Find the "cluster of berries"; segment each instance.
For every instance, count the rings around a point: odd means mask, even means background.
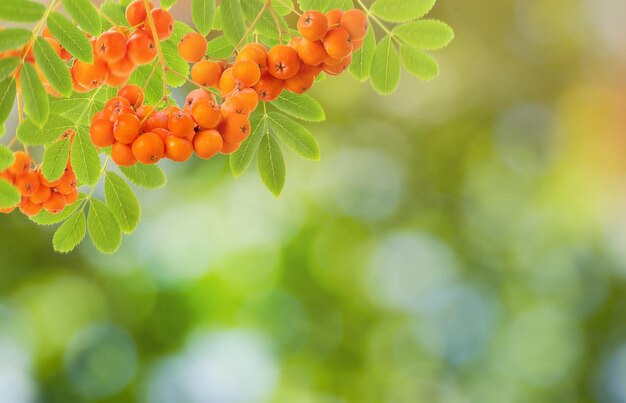
[[[87,92],[106,84],[113,87],[118,87],[125,84],[136,67],[151,63],[158,56],[153,32],[146,22],[148,14],[142,0],[135,0],[126,8],[126,18],[131,28],[115,27],[103,33],[98,38],[87,35],[92,44],[94,63],[87,63],[77,59],[73,61],[70,69],[73,83],[73,89],[77,92]],[[149,2],[151,18],[153,19],[159,42],[167,39],[173,34],[174,18],[167,10],[160,8],[154,8],[153,4]],[[71,59],[71,55],[53,38],[46,26],[42,33],[62,59],[67,61]],[[53,90],[47,85],[48,91]]]
[[[22,197],[18,207],[26,216],[34,216],[44,209],[50,213],[57,214],[63,211],[66,205],[70,205],[77,201],[79,194],[77,187],[77,179],[68,161],[68,163],[62,176],[57,180],[53,182],[46,180],[41,171],[41,166],[31,169],[32,161],[27,153],[20,151],[14,153],[15,160],[11,166],[4,171],[0,172],[0,180],[5,180],[11,183],[18,189]],[[5,209],[0,209],[0,213],[11,213],[18,205]]]
[[[100,148],[111,146],[111,157],[115,163],[121,166],[130,166],[136,163],[153,164],[164,158],[179,162],[187,161],[194,152],[201,158],[208,159],[219,152],[226,153],[233,152],[250,132],[250,125],[247,116],[234,113],[223,113],[222,109],[216,104],[211,94],[203,89],[192,91],[188,96],[183,110],[173,105],[160,110],[148,105],[143,105],[143,96],[140,88],[133,85],[126,85],[119,90],[118,95],[107,102],[103,110],[94,115],[90,128],[90,136],[93,143]]]

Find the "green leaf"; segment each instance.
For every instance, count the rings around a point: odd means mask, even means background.
[[[4,51],[16,49],[20,49],[30,40],[33,35],[31,31],[25,29],[19,28],[8,28],[0,31],[0,51]]]
[[[10,208],[16,206],[21,200],[21,195],[17,188],[7,181],[3,179],[0,179],[0,208]]]
[[[51,115],[43,128],[38,127],[31,119],[27,119],[18,126],[17,131],[17,137],[23,144],[30,145],[45,145],[53,142],[58,139],[61,135],[74,126],[73,122],[61,116]]]
[[[53,247],[56,252],[64,253],[68,253],[75,249],[78,244],[83,240],[86,234],[86,219],[83,211],[81,211],[73,215],[58,228],[53,237]]]
[[[230,42],[226,36],[218,36],[208,42],[208,46],[207,53],[211,58],[218,59],[224,59],[229,57],[233,53],[234,49],[234,45]]]
[[[107,0],[100,6],[101,13],[107,16],[111,20],[119,26],[129,26],[125,16],[124,8],[119,4],[112,0]]]
[[[398,0],[377,0],[372,6],[370,10],[375,15],[390,22],[403,22],[417,19],[422,17],[428,13],[433,7],[437,0],[412,0],[408,1]]]
[[[371,72],[371,83],[373,88],[382,95],[387,95],[392,93],[398,86],[401,72],[399,55],[392,42],[391,37],[387,36],[379,43],[374,54]]]
[[[424,51],[405,45],[401,45],[400,52],[404,68],[410,73],[423,80],[431,80],[438,76],[439,72],[439,68],[437,62],[429,55]]]
[[[220,4],[219,13],[220,11],[223,32],[230,42],[232,44],[236,46],[242,39],[246,31],[246,27],[240,2],[240,0],[223,0]]]
[[[286,170],[283,155],[279,145],[272,135],[266,133],[262,138],[259,148],[257,157],[259,174],[263,182],[270,191],[278,198],[284,186],[286,175]]]
[[[374,31],[373,29],[369,29],[367,34],[364,40],[362,48],[353,55],[353,60],[349,68],[349,70],[356,79],[362,82],[367,81],[370,77],[372,63],[376,47],[376,41]]]
[[[145,87],[144,95],[146,104],[153,104],[157,102],[162,98],[163,88],[162,70],[159,66],[148,82],[148,80],[153,70],[158,63],[158,60],[148,65],[141,66],[135,69],[129,80],[129,83],[137,85],[143,88]]]
[[[62,0],[63,6],[68,13],[78,24],[82,29],[92,35],[97,36],[101,33],[102,29],[101,19],[96,8],[90,0]]]
[[[45,210],[43,210],[38,214],[36,216],[30,217],[31,221],[32,221],[39,225],[51,225],[56,224],[65,220],[73,214],[82,204],[81,202],[86,199],[86,194],[81,193],[77,201],[71,205],[65,207],[65,208],[61,213],[55,214],[50,213]]]
[[[72,81],[70,72],[65,63],[55,51],[45,38],[38,37],[34,46],[34,52],[36,60],[45,77],[55,90],[66,97],[72,94]]]
[[[202,35],[206,36],[210,32],[212,27],[215,14],[215,4],[214,0],[192,0],[192,18],[193,22],[197,29]]]
[[[47,20],[48,27],[51,33],[58,41],[70,54],[78,59],[87,63],[93,63],[93,52],[91,44],[86,35],[70,21],[62,15],[56,12],[51,12]]]
[[[293,12],[294,8],[293,0],[273,0],[272,5],[275,10],[279,15],[284,16],[285,16]]]
[[[121,172],[133,183],[138,186],[148,189],[158,189],[163,187],[166,183],[166,178],[162,169],[156,165],[146,165],[138,163],[130,167],[120,167]]]
[[[131,188],[120,176],[112,172],[107,172],[105,182],[105,198],[111,212],[115,218],[122,232],[126,233],[130,233],[135,229],[139,222],[141,214],[141,208],[138,200]]]
[[[0,20],[18,22],[35,22],[41,19],[45,11],[45,7],[41,4],[27,0],[0,0]]]
[[[121,244],[122,235],[118,223],[106,204],[97,199],[91,199],[90,204],[90,208],[87,220],[88,228],[90,237],[94,245],[100,252],[110,254],[115,252]]]
[[[279,40],[280,33],[270,9],[266,8],[261,16],[257,21],[254,27],[255,31],[268,38],[274,40]],[[242,3],[242,9],[245,17],[249,23],[255,20],[263,7],[265,1],[257,0],[247,0]],[[287,24],[280,15],[275,15],[279,23],[285,30],[288,28]]]
[[[16,85],[15,81],[13,77],[9,77],[0,82],[0,125],[3,125],[7,120],[10,114],[14,104],[16,95]]]
[[[15,160],[14,153],[7,147],[1,144],[0,145],[0,171],[6,170],[14,161]]]
[[[346,10],[350,9],[354,7],[352,0],[298,0],[300,7],[303,11],[313,10],[317,10],[322,12],[326,12],[332,9],[339,9]]]
[[[57,180],[63,175],[69,158],[70,144],[69,139],[62,139],[46,148],[43,156],[42,169],[43,176],[50,182]]]
[[[168,9],[174,5],[179,0],[162,0],[161,3],[161,7]]]
[[[288,91],[283,91],[277,99],[271,102],[271,104],[281,111],[299,119],[312,122],[320,122],[325,120],[325,113],[322,106],[315,99],[308,95],[304,94],[299,95]]]
[[[178,51],[177,46],[173,41],[166,41],[161,44],[164,57],[167,66],[171,69],[179,73],[182,77],[168,71],[166,73],[167,84],[171,87],[176,88],[183,85],[187,82],[183,77],[189,76],[190,70],[189,64],[181,57]]]
[[[23,64],[20,76],[20,82],[21,86],[25,112],[36,125],[40,127],[44,126],[48,119],[50,110],[49,99],[48,95],[34,67],[29,63]]]
[[[97,151],[95,147],[91,141],[87,132],[81,129],[75,136],[71,149],[71,163],[77,178],[80,184],[92,186],[96,184],[99,178],[101,169]]]
[[[319,160],[320,156],[319,147],[316,140],[308,130],[302,126],[281,113],[273,112],[268,114],[268,119],[271,128],[274,134],[295,153],[305,158],[313,160]]]
[[[250,135],[246,138],[237,151],[230,155],[229,161],[231,170],[235,176],[239,176],[245,172],[249,167],[258,149],[260,141],[267,132],[266,128],[267,124],[265,117],[262,113],[257,113],[250,118],[251,131]]]
[[[395,27],[392,32],[396,36],[408,44],[421,49],[439,49],[448,45],[454,37],[454,31],[446,24],[437,20],[419,20]]]
[[[2,81],[16,70],[20,62],[19,58],[13,57],[4,58],[0,59],[0,81]]]

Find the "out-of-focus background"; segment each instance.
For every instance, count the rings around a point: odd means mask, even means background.
[[[378,402],[512,403],[523,402],[626,402],[626,23],[626,3],[621,0],[439,0],[431,16],[450,23],[457,35],[449,49],[434,53],[441,66],[441,76],[428,84],[406,75],[397,93],[385,99],[347,75],[319,83],[313,93],[327,109],[328,121],[307,126],[319,137],[322,162],[308,162],[287,154],[288,176],[283,196],[276,200],[261,184],[254,169],[237,180],[229,173],[226,158],[164,166],[170,178],[166,189],[141,193],[143,222],[115,256],[100,256],[86,240],[71,256],[52,253],[52,228],[39,228],[18,214],[0,217],[0,402],[110,402],[185,403],[304,402],[319,403]],[[190,21],[189,1],[181,1],[173,10],[178,19]]]

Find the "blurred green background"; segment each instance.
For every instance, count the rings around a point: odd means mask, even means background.
[[[434,54],[441,66],[441,76],[428,84],[406,75],[397,93],[385,99],[347,75],[319,83],[313,93],[326,108],[328,121],[307,126],[319,137],[322,162],[308,162],[287,154],[288,178],[282,198],[276,200],[262,185],[254,169],[237,180],[230,175],[226,158],[164,166],[170,179],[166,189],[141,193],[143,221],[115,256],[100,256],[86,240],[73,255],[55,255],[50,244],[54,228],[37,227],[17,213],[0,217],[0,402],[119,402],[176,403],[302,402],[309,403],[386,402],[504,403],[531,402],[626,402],[626,23],[626,3],[618,0],[439,0],[430,16],[444,20],[454,28],[457,36],[450,47]],[[176,17],[190,22],[189,1],[182,1],[173,9]]]

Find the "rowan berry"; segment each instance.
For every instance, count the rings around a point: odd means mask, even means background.
[[[75,174],[71,171],[66,171],[60,179],[59,183],[53,188],[60,193],[65,195],[70,193],[77,188],[77,180]]]
[[[133,27],[143,24],[147,16],[147,12],[143,0],[135,0],[130,3],[126,9],[125,14],[126,19],[130,26]],[[154,5],[152,2],[149,2],[149,8],[153,9]]]
[[[47,211],[52,214],[57,214],[63,211],[63,210],[66,205],[66,199],[64,195],[55,191],[52,191],[50,196],[43,204],[43,208]]]
[[[105,81],[109,73],[107,63],[103,60],[98,58],[94,58],[94,62],[90,64],[76,59],[72,67],[72,74],[81,86],[87,89],[94,89],[100,87]]]
[[[239,53],[236,58],[236,62],[250,61],[254,62],[258,65],[261,75],[265,74],[267,70],[267,52],[264,46],[260,44],[256,43],[251,43],[243,47]]]
[[[303,39],[297,44],[296,49],[298,55],[304,64],[312,66],[318,65],[322,63],[327,55],[323,43],[319,40],[315,41],[311,41]]]
[[[119,87],[127,83],[130,77],[129,75],[127,76],[118,76],[109,73],[105,81],[105,84],[111,87]]]
[[[309,90],[312,86],[315,81],[316,75],[314,70],[310,66],[304,65],[302,67],[297,75],[289,79],[285,80],[284,87],[288,90],[297,94],[301,94]]]
[[[66,205],[70,205],[74,203],[78,200],[79,194],[79,193],[78,189],[75,188],[69,193],[65,195],[66,203]]]
[[[194,120],[189,112],[185,111],[177,111],[171,115],[168,124],[168,129],[174,136],[179,137],[185,137],[195,130],[195,125]]]
[[[92,143],[98,147],[104,148],[109,146],[113,144],[115,140],[113,132],[113,123],[109,119],[103,118],[99,118],[92,121],[90,128],[90,136]]]
[[[14,153],[14,161],[8,169],[11,174],[18,176],[26,174],[30,169],[31,164],[31,160],[30,156],[26,153],[22,151],[18,151]]]
[[[242,143],[231,143],[225,140],[223,140],[223,144],[220,153],[228,155],[233,153],[238,150],[241,144]]]
[[[325,14],[327,18],[329,28],[333,28],[339,26],[341,22],[341,19],[343,15],[343,11],[339,9],[335,9],[329,11]]]
[[[219,64],[208,60],[201,60],[193,65],[191,72],[191,76],[192,80],[200,85],[205,86],[217,87],[219,82],[220,77],[222,73],[222,70]]]
[[[21,212],[25,215],[29,217],[36,215],[42,210],[42,204],[33,203],[29,198],[22,198],[22,200],[19,206]]]
[[[332,28],[325,36],[322,41],[327,54],[336,59],[343,59],[351,53],[353,49],[349,32],[342,28]]]
[[[219,84],[221,93],[223,97],[225,97],[232,93],[234,90],[239,89],[239,85],[235,80],[232,74],[232,68],[227,68],[222,74],[220,78]]]
[[[348,55],[347,57],[343,59],[340,63],[334,65],[330,65],[324,64],[323,67],[323,71],[328,74],[334,76],[338,75],[342,73],[348,68],[352,61],[352,55]]]
[[[353,10],[346,11],[341,18],[340,27],[348,31],[353,40],[360,40],[364,38],[367,33],[369,22],[366,14],[362,10],[356,9],[351,9]]]
[[[158,40],[163,41],[167,39],[172,35],[174,26],[174,19],[172,15],[167,10],[160,8],[156,8],[151,10],[151,14],[154,24],[155,29],[157,34]],[[151,27],[145,26],[146,32],[150,38],[153,38],[153,33]]]
[[[15,179],[15,187],[20,191],[21,195],[25,197],[29,197],[36,193],[39,188],[40,184],[39,178],[37,173],[33,171],[30,171],[22,175],[17,176]]]
[[[328,30],[328,20],[325,14],[318,11],[311,10],[304,13],[299,17],[297,24],[297,30],[302,36],[304,38],[310,41],[316,41],[323,38]]]
[[[96,54],[108,63],[116,62],[122,59],[126,54],[126,39],[124,35],[118,31],[114,30],[109,30],[100,35],[96,42]]]
[[[110,119],[110,120],[114,118],[118,115],[122,113],[132,113],[132,109],[128,100],[119,96],[117,96],[110,99],[106,102],[104,107],[102,111],[104,113],[104,117]]]
[[[136,66],[134,62],[129,58],[127,53],[127,55],[119,60],[115,62],[108,62],[109,73],[118,76],[129,76],[134,70]]]
[[[224,140],[230,143],[240,143],[250,134],[250,124],[247,116],[239,114],[232,114],[225,118],[220,127],[220,132]]]
[[[172,135],[167,138],[165,142],[165,154],[168,159],[179,162],[183,162],[188,160],[191,156],[193,152],[193,146],[192,142],[187,139],[179,137]]]
[[[140,132],[140,120],[135,114],[131,113],[121,113],[117,118],[114,123],[113,132],[116,141],[125,144],[130,144],[136,139]]]
[[[155,128],[157,129],[153,129],[151,132],[158,135],[162,140],[165,144],[165,140],[171,135],[172,135],[170,131],[166,129],[160,128]]]
[[[285,45],[275,45],[268,53],[268,72],[275,77],[283,80],[294,76],[299,70],[301,62],[295,49]]]
[[[4,180],[12,184],[14,184],[15,179],[15,175],[13,174],[7,169],[7,170],[0,172],[0,180]]]
[[[241,98],[244,102],[247,107],[247,109],[250,113],[257,109],[259,98],[257,93],[254,89],[248,88],[236,92],[232,97]]]
[[[220,134],[217,130],[202,130],[197,133],[193,141],[193,147],[196,154],[199,157],[203,159],[208,159],[212,157],[219,152],[220,152],[223,146],[223,140]]]
[[[142,105],[144,100],[144,95],[141,88],[135,85],[129,84],[121,88],[118,92],[117,96],[124,98],[129,102],[130,106],[136,109]]]
[[[221,107],[221,115],[225,118],[233,114],[239,114],[249,116],[252,111],[249,108],[248,104],[242,97],[233,96],[226,99],[223,103]]]
[[[198,100],[203,99],[207,100],[211,105],[215,105],[214,99],[211,93],[203,89],[197,89],[188,93],[185,101],[184,110],[190,111],[193,106]]]
[[[135,158],[140,162],[144,164],[154,164],[164,157],[165,153],[165,147],[163,139],[157,134],[149,132],[141,135],[132,143],[132,152]]]
[[[157,57],[156,47],[153,39],[143,30],[136,30],[129,38],[127,44],[127,56],[135,65],[142,65],[150,63]]]
[[[144,133],[148,132],[152,132],[153,130],[158,128],[167,129],[169,120],[168,114],[159,111],[155,111],[146,118],[142,120],[141,129]]]
[[[136,163],[136,159],[133,154],[131,146],[127,144],[117,142],[112,145],[111,151],[111,157],[115,163],[119,166],[131,166]]]
[[[233,78],[240,88],[248,88],[256,84],[259,80],[261,75],[259,67],[254,61],[241,61],[237,62],[233,65],[232,74]]]
[[[353,39],[352,38],[353,52],[356,52],[362,48],[364,41],[364,39],[357,40]]]
[[[44,202],[50,197],[51,193],[51,188],[41,183],[38,189],[34,194],[30,196],[30,200],[34,203],[36,204],[40,204]]]
[[[288,42],[288,46],[293,48],[295,49],[299,43],[303,38],[299,37],[294,37]]]
[[[260,100],[265,101],[272,101],[279,97],[283,89],[284,81],[276,78],[268,73],[261,77],[259,81],[253,88],[257,93]]]
[[[84,87],[76,81],[76,80],[73,74],[71,74],[73,91],[80,93],[85,93],[89,91],[91,91],[90,90]]]
[[[181,40],[178,44],[178,52],[181,57],[185,60],[189,62],[199,62],[206,53],[208,46],[206,38],[202,35],[196,32],[190,32],[183,36]]]
[[[222,114],[219,108],[215,107],[214,104],[203,98],[196,101],[191,108],[191,112],[193,119],[197,124],[199,128],[204,129],[210,129],[214,128],[218,126],[222,119]]]
[[[142,106],[136,109],[135,113],[140,120],[140,121],[144,121],[151,115],[156,112],[156,108],[150,105],[142,105]]]

